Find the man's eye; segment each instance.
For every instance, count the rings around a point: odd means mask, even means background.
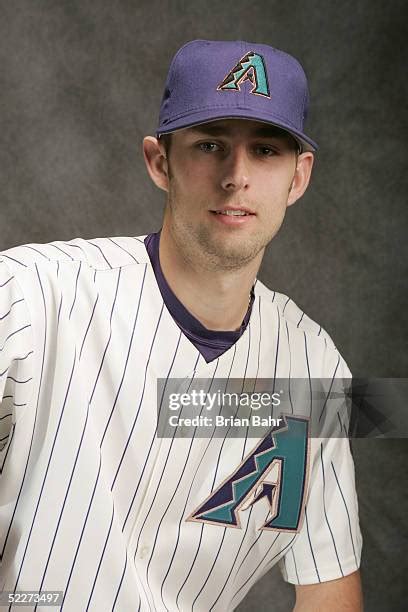
[[[277,150],[269,146],[257,146],[256,149],[257,153],[263,156],[273,156],[278,154]]]
[[[203,142],[198,144],[199,149],[207,153],[213,152],[219,150],[219,145],[215,144],[217,143],[209,142]]]

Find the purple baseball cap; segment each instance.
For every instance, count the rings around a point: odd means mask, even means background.
[[[251,119],[275,125],[290,133],[297,141],[303,151],[315,151],[318,145],[304,133],[304,124],[307,116],[309,101],[308,83],[303,68],[294,57],[269,45],[239,41],[219,41],[193,40],[181,47],[171,62],[160,110],[157,137],[184,128],[220,119],[231,118]]]

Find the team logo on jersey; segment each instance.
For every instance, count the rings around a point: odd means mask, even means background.
[[[306,487],[309,452],[309,420],[301,417],[282,415],[284,423],[267,434],[247,456],[233,473],[224,480],[218,487],[186,520],[202,522],[227,527],[241,528],[240,514],[265,497],[269,511],[266,521],[260,526],[260,530],[272,530],[298,532],[303,512]],[[267,478],[277,466],[278,476],[271,480]]]
[[[267,74],[263,57],[255,52],[250,52],[243,56],[227,75],[217,88],[217,90],[224,91],[241,91],[240,86],[248,79],[252,85],[251,93],[267,97],[270,97]]]

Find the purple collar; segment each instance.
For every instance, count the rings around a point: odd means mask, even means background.
[[[189,312],[175,295],[169,286],[164,276],[160,265],[159,254],[159,244],[161,231],[147,235],[144,241],[156,278],[161,293],[166,306],[172,316],[178,325],[187,336],[199,349],[207,347],[214,350],[220,354],[232,346],[240,337],[244,332],[249,321],[255,296],[253,287],[251,291],[251,300],[245,317],[239,329],[235,331],[219,331],[209,330],[197,319]]]

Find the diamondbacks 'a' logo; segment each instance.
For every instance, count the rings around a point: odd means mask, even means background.
[[[268,517],[258,529],[295,532],[299,530],[304,507],[304,502],[307,480],[309,450],[308,419],[292,416],[283,416],[284,425],[275,428],[264,437],[231,475],[226,478],[218,487],[186,520],[195,521],[228,527],[241,528],[240,513],[265,497],[268,504]],[[278,474],[270,481],[265,480],[276,465]]]
[[[240,85],[248,79],[252,85],[251,93],[267,97],[270,97],[269,87],[268,83],[267,74],[263,57],[255,52],[249,52],[239,60],[239,61],[231,70],[217,88],[217,90],[226,91],[240,91]]]

